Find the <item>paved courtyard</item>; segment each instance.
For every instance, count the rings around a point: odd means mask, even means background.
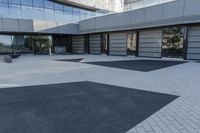
[[[16,60],[14,60],[12,64],[7,64],[0,61],[0,88],[10,88],[26,86],[45,85],[63,83],[69,83],[74,82],[87,81],[104,84],[130,88],[145,91],[167,94],[177,96],[179,97],[177,98],[150,116],[146,118],[141,122],[126,131],[128,133],[200,133],[200,84],[199,80],[200,74],[200,63],[192,62],[186,62],[150,71],[141,71],[125,69],[100,65],[89,64],[88,62],[102,62],[140,60],[154,60],[156,59],[151,59],[128,57],[121,57],[90,55],[82,55],[50,56],[45,55],[41,56],[24,55]],[[0,128],[0,133],[4,130]]]

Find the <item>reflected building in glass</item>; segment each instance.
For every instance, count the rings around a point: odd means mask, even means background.
[[[46,53],[48,47],[53,45],[53,42],[59,42],[55,40],[53,41],[51,39],[57,39],[64,36],[64,40],[68,40],[68,42],[64,42],[67,46],[69,42],[70,35],[74,34],[78,34],[78,21],[89,18],[108,13],[105,9],[100,11],[96,9],[87,8],[70,4],[71,3],[63,3],[55,1],[49,0],[0,0],[0,54],[7,54],[16,52],[17,53],[33,53],[38,54]],[[54,44],[57,45],[63,45],[63,41],[62,44]]]

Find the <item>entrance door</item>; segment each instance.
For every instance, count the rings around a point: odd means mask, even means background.
[[[104,34],[102,34],[102,38],[101,49],[101,54],[108,54],[108,38],[106,33]]]

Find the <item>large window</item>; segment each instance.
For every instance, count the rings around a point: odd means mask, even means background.
[[[13,52],[12,45],[12,43],[11,36],[7,35],[0,35],[0,54],[8,54]]]
[[[163,38],[162,53],[162,57],[177,58],[184,58],[184,34],[185,30],[184,32],[184,27],[172,27],[164,29],[163,34]]]

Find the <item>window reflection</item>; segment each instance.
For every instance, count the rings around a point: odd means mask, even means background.
[[[9,16],[8,4],[4,3],[0,3],[0,16],[1,18],[5,18]]]
[[[96,16],[96,14],[105,14],[101,12],[97,13],[97,11],[92,11],[71,6],[67,5],[63,5],[49,0],[0,0],[0,18],[4,18],[25,19],[37,21],[39,20],[45,23],[48,23],[49,21],[61,24],[74,23],[78,23],[78,21]]]
[[[34,7],[34,17],[35,19],[44,20],[45,19],[45,15],[44,10],[43,8],[38,8]]]
[[[33,8],[28,6],[22,6],[22,19],[33,19]]]
[[[0,54],[8,54],[13,52],[12,45],[11,36],[7,35],[0,35]]]
[[[184,28],[182,27],[170,27],[172,28],[168,28],[164,29],[163,34],[163,40],[162,51],[162,55],[163,57],[178,58],[183,58],[184,56]]]

